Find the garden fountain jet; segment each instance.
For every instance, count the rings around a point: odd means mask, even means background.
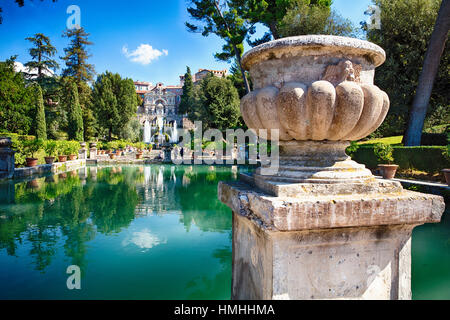
[[[253,48],[243,56],[242,63],[252,77],[254,90],[241,99],[241,112],[246,125],[263,138],[262,129],[279,129],[280,149],[279,169],[276,174],[264,175],[260,167],[253,175],[242,175],[239,183],[219,183],[219,199],[233,209],[233,272],[232,299],[411,299],[410,247],[412,230],[415,226],[429,222],[439,222],[444,208],[443,198],[404,190],[399,182],[376,179],[369,170],[346,155],[345,150],[350,141],[364,138],[379,127],[388,112],[390,98],[374,84],[375,68],[385,61],[385,51],[378,46],[366,41],[343,37],[314,35],[278,39]]]

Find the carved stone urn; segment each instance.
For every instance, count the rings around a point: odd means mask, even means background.
[[[333,36],[311,35],[285,38],[263,44],[247,52],[242,59],[244,68],[250,72],[254,87],[253,91],[245,96],[241,102],[241,113],[248,127],[252,129],[261,137],[276,138],[270,135],[270,129],[278,129],[280,144],[280,166],[277,176],[264,177],[257,172],[259,178],[293,183],[300,182],[328,183],[351,182],[361,182],[374,179],[370,171],[353,161],[344,152],[350,141],[362,139],[376,130],[383,121],[389,109],[389,97],[374,84],[375,68],[385,61],[385,51],[373,43],[357,39]]]
[[[255,89],[241,100],[241,111],[246,124],[262,138],[279,139],[280,153],[278,170],[271,172],[262,166],[253,173],[241,173],[238,182],[218,182],[218,198],[233,211],[232,299],[411,299],[411,234],[414,227],[422,224],[439,222],[445,207],[443,197],[404,190],[398,181],[377,179],[362,165],[353,161],[344,152],[350,141],[360,139],[370,134],[383,122],[389,107],[389,97],[374,84],[375,68],[385,61],[385,53],[381,48],[369,42],[350,38],[314,35],[285,38],[269,42],[254,48],[245,54],[242,60],[244,68],[250,71]],[[278,133],[268,132],[262,129],[278,129]]]

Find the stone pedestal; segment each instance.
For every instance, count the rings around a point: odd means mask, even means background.
[[[92,160],[96,160],[97,158],[97,148],[90,148],[90,154],[89,158]]]
[[[325,193],[326,185],[321,185],[322,191],[313,190],[316,185],[303,184],[299,188],[305,190],[303,194],[275,196],[273,192],[257,189],[251,176],[243,175],[243,182],[231,183],[219,183],[219,199],[233,210],[233,272],[232,299],[411,299],[411,231],[415,226],[429,222],[439,222],[445,207],[442,197],[406,191],[396,182],[374,180],[373,185],[379,184],[379,188],[365,194],[334,194],[331,188],[329,194]],[[279,191],[296,185],[278,183]]]
[[[12,178],[14,174],[15,164],[15,151],[11,149],[12,143],[11,138],[7,137],[0,137],[0,179],[5,178]]]
[[[78,159],[85,160],[87,159],[87,153],[86,144],[85,142],[81,142],[80,144],[81,148],[79,151]]]
[[[233,210],[233,299],[410,299],[411,255],[410,251],[411,231],[415,226],[430,222],[439,222],[445,206],[442,197],[405,191],[398,182],[376,179],[364,165],[352,161],[345,151],[350,142],[360,140],[375,131],[385,119],[390,104],[388,95],[374,84],[375,69],[385,61],[385,51],[375,44],[357,39],[320,35],[312,35],[277,39],[255,47],[242,56],[242,67],[249,71],[253,82],[253,90],[241,99],[241,114],[247,126],[263,139],[274,141],[279,147],[279,163],[272,162],[274,168],[261,166],[253,176],[242,175],[240,183],[219,183],[219,199]],[[277,129],[279,134],[273,134],[272,129]]]

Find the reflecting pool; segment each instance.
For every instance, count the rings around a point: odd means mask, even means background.
[[[217,200],[217,183],[221,180],[234,180],[238,178],[238,171],[247,171],[246,168],[211,166],[148,165],[142,166],[90,167],[69,173],[43,177],[29,181],[0,182],[0,299],[229,299],[231,283],[231,211]],[[448,211],[440,224],[417,227],[413,234],[412,285],[414,298],[429,298],[450,299],[450,221]],[[75,264],[81,268],[81,290],[68,290],[66,268]]]
[[[36,179],[32,181],[4,184],[0,188],[0,299],[29,298],[54,299],[229,299],[231,283],[231,211],[217,200],[217,181],[237,179],[238,167],[154,165],[149,166],[91,167],[70,173]],[[66,268],[70,265],[78,265],[81,269],[81,290],[68,290]]]

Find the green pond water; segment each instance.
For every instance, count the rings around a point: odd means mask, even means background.
[[[238,171],[247,171],[236,167],[201,166],[149,165],[141,166],[90,167],[69,173],[43,177],[30,181],[14,181],[0,183],[0,299],[229,299],[231,283],[231,211],[217,200],[217,182],[221,180],[234,180],[238,178]],[[417,299],[450,299],[450,221],[448,210],[440,224],[419,226],[414,230],[412,244],[412,283],[413,297]],[[68,276],[66,270],[69,265],[78,265],[81,270],[81,290],[68,290],[66,284]]]

